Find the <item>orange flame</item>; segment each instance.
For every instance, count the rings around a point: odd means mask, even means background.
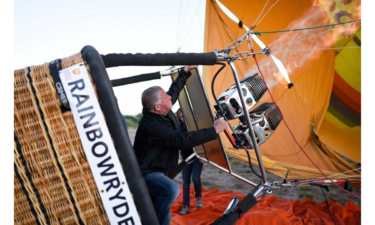
[[[335,43],[342,38],[347,38],[356,33],[361,23],[359,22],[340,25],[333,27],[326,27],[315,29],[311,29],[294,32],[291,32],[287,35],[282,34],[275,38],[275,44],[270,46],[271,53],[284,63],[290,77],[295,70],[311,60],[315,60],[321,55],[322,51],[313,51],[315,49],[320,49],[333,48]],[[329,0],[314,0],[310,9],[300,18],[291,22],[286,29],[294,29],[321,26],[323,25],[349,21],[361,18],[361,5],[359,0],[348,3],[336,2]],[[266,76],[266,82],[279,80],[281,75],[276,67],[270,58],[261,58],[260,64],[263,74],[271,74],[276,77]],[[250,74],[257,72],[257,68],[255,66],[247,72]],[[299,51],[307,49],[311,51]]]

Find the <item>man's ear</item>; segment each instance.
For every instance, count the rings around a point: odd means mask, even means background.
[[[157,103],[154,107],[154,111],[157,111],[155,112],[160,111],[160,105],[158,104]]]

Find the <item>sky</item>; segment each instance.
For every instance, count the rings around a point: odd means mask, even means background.
[[[180,46],[180,52],[190,52],[203,53],[205,0],[184,0],[180,1],[172,0],[131,0],[118,1],[114,0],[104,1],[76,1],[67,0],[63,1],[29,1],[19,0],[14,2],[14,70],[34,65],[40,65],[55,59],[62,58],[78,53],[85,45],[92,45],[100,54],[119,53],[175,53]],[[127,115],[136,115],[142,111],[141,94],[146,88],[157,85],[167,90],[171,82],[171,77],[164,77],[160,79],[113,88],[118,101],[121,113]],[[151,67],[127,66],[113,68],[108,68],[107,71],[110,79],[116,79],[165,70],[170,67],[164,66]],[[176,112],[179,106],[177,102],[172,110]]]

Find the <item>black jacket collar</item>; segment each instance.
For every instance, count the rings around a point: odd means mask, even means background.
[[[175,128],[175,129],[179,130],[179,124],[176,117],[171,110],[165,116],[160,114],[154,113],[143,108],[142,113],[146,120],[147,116],[149,119],[154,119],[160,122],[172,122]]]
[[[170,119],[166,116],[160,114],[154,113],[150,111],[143,108],[142,112],[143,114],[143,116],[149,116],[159,120],[166,121],[170,121]]]

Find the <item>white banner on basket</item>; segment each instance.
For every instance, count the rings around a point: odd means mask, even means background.
[[[59,72],[60,78],[66,93],[75,122],[81,141],[93,175],[107,215],[111,224],[126,225],[136,225],[141,224],[138,214],[121,165],[102,112],[100,107],[86,68],[83,63],[79,63],[63,70]]]

